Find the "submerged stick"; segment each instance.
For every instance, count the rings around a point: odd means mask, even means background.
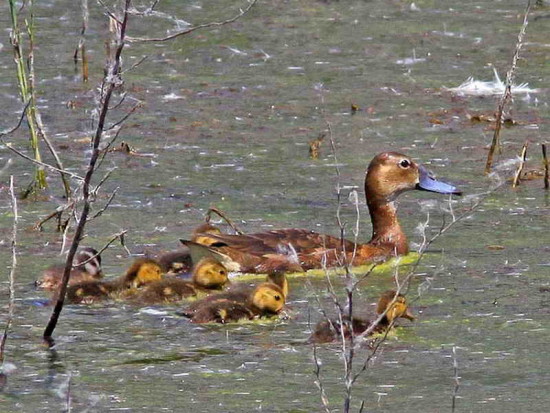
[[[542,150],[544,169],[544,187],[547,191],[548,190],[550,189],[549,168],[549,162],[547,157],[546,144],[542,144]]]
[[[4,350],[8,334],[12,324],[13,320],[15,305],[15,273],[17,265],[17,258],[16,254],[17,244],[17,236],[18,214],[17,200],[14,189],[14,181],[13,176],[10,176],[10,191],[12,211],[14,216],[13,220],[12,237],[11,247],[12,257],[12,263],[9,278],[9,293],[8,316],[0,344],[0,362],[3,366],[4,360]],[[2,369],[0,365],[0,374],[2,374]]]
[[[514,188],[518,186],[520,181],[520,177],[524,167],[526,159],[527,148],[528,146],[528,142],[526,142],[523,146],[521,151],[520,158],[520,163],[514,177],[512,187]]]
[[[522,27],[518,35],[515,50],[510,69],[507,73],[506,78],[505,89],[499,103],[496,119],[495,130],[487,158],[484,174],[489,174],[491,171],[495,152],[498,148],[499,153],[501,152],[500,143],[500,134],[502,123],[504,108],[507,103],[511,100],[512,96],[511,88],[514,78],[520,51],[523,44],[523,40],[528,22],[528,16],[530,9],[530,2],[529,0],[525,13]]]

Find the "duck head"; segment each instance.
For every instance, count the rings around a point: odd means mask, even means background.
[[[394,152],[387,152],[376,155],[369,165],[365,179],[365,193],[373,227],[373,234],[369,244],[377,246],[384,246],[390,249],[394,255],[403,255],[408,253],[408,241],[399,224],[394,201],[403,192],[415,189],[446,194],[462,194],[455,186],[437,180],[422,166],[416,163],[408,156]]]
[[[285,304],[285,296],[281,288],[272,283],[262,283],[254,289],[251,300],[253,305],[263,313],[278,314],[283,308]]]
[[[384,152],[374,157],[368,167],[365,183],[365,190],[368,201],[379,201],[392,202],[400,194],[405,191],[416,189],[444,194],[453,194],[460,195],[461,193],[457,188],[452,185],[436,180],[430,172],[424,167],[416,163],[409,157],[400,153],[394,152]]]
[[[388,290],[382,294],[378,302],[377,307],[377,314],[383,314],[387,309],[386,316],[387,320],[388,324],[389,324],[396,319],[401,317],[413,321],[415,318],[408,307],[405,296],[398,294],[396,295],[396,291],[392,290]]]
[[[193,280],[195,284],[208,289],[213,289],[220,288],[228,282],[228,272],[224,265],[214,258],[212,257],[203,257],[196,265],[193,271]]]
[[[125,275],[125,283],[128,288],[138,288],[142,286],[162,279],[163,273],[161,268],[157,261],[146,258],[136,259]]]

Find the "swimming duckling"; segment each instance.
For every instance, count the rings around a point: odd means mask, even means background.
[[[228,281],[228,273],[224,266],[215,259],[210,257],[204,257],[198,262],[193,271],[193,275],[191,280],[185,280],[177,278],[167,278],[151,283],[145,287],[141,293],[132,298],[133,301],[148,305],[158,303],[166,303],[178,301],[187,297],[196,296],[199,291],[210,291],[216,289],[221,289]]]
[[[158,261],[166,275],[183,276],[190,276],[193,268],[193,261],[188,247],[184,246],[180,249],[161,254],[157,258]],[[198,226],[193,232],[192,241],[199,244],[208,246],[217,241],[210,238],[208,234],[222,234],[220,229],[208,223],[205,223]]]
[[[148,284],[162,279],[162,270],[158,263],[154,260],[146,258],[141,258],[136,260],[123,276],[118,277],[112,280],[100,281],[91,281],[79,283],[72,286],[67,289],[67,300],[72,303],[83,303],[88,304],[109,298],[118,293],[127,293],[131,289],[136,289]]]
[[[68,286],[87,281],[100,280],[103,276],[101,265],[101,257],[95,249],[90,247],[83,247],[76,255],[74,259],[73,268],[70,273]],[[43,271],[41,277],[35,281],[35,286],[41,289],[51,291],[58,290],[64,273],[64,265],[55,265]]]
[[[352,334],[349,330],[349,323],[344,323],[343,327],[338,320],[331,320],[327,319],[322,321],[317,324],[314,331],[309,338],[307,342],[314,343],[326,343],[334,341],[341,338],[343,329],[344,338],[349,339],[351,335],[359,335],[364,332],[371,326],[372,322],[368,320],[355,317],[351,321]],[[396,291],[390,290],[383,293],[380,298],[377,305],[377,314],[381,314],[386,313],[375,328],[372,333],[380,333],[384,332],[393,325],[396,319],[400,317],[414,320],[415,318],[407,307],[406,298],[400,294],[396,295]],[[343,316],[344,321],[350,320],[347,316]]]
[[[254,317],[274,315],[279,313],[283,308],[285,304],[285,296],[282,289],[278,286],[270,282],[265,282],[251,289],[240,289],[207,297],[194,303],[180,314],[190,318],[192,322],[197,323],[219,322],[224,323],[241,319],[250,319]]]

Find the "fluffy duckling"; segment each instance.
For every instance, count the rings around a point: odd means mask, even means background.
[[[76,255],[74,259],[73,268],[71,271],[68,286],[83,282],[101,279],[103,276],[101,265],[101,257],[95,249],[90,247],[83,247]],[[35,281],[35,286],[43,290],[52,291],[58,290],[63,276],[64,269],[64,265],[55,265],[44,270],[40,278]]]
[[[342,333],[347,340],[352,335],[359,335],[364,332],[371,326],[372,322],[368,320],[354,317],[351,323],[352,332],[350,332],[349,324],[345,323],[342,327],[339,320],[331,320],[327,319],[318,323],[308,342],[313,343],[326,343],[335,341],[337,339],[341,339]],[[381,316],[385,311],[385,315],[374,329],[372,333],[381,333],[392,327],[396,319],[400,317],[414,320],[415,318],[407,307],[406,298],[400,294],[396,295],[396,291],[392,290],[388,290],[381,295],[377,305],[377,314]],[[344,322],[350,319],[344,316]]]
[[[212,322],[225,323],[242,319],[251,319],[256,317],[274,315],[279,313],[284,307],[286,297],[282,289],[277,285],[271,282],[265,282],[254,287],[234,289],[234,290],[207,297],[194,303],[186,310],[179,314],[189,317],[193,323],[205,323]]]
[[[196,296],[199,291],[209,291],[222,288],[228,281],[228,273],[225,267],[218,261],[211,257],[204,257],[198,262],[193,271],[193,275],[191,280],[185,280],[177,278],[167,278],[151,283],[145,287],[141,293],[133,297],[133,301],[148,305],[159,303],[168,303],[182,300],[187,297]]]
[[[191,275],[193,268],[193,261],[188,247],[182,245],[182,248],[159,255],[157,259],[163,270],[166,275],[182,276]],[[210,237],[209,234],[222,234],[220,229],[208,223],[203,223],[194,230],[191,240],[196,243],[203,245],[209,246],[217,241]]]
[[[154,260],[146,258],[141,258],[136,260],[123,276],[107,281],[89,281],[76,284],[68,288],[67,293],[67,300],[71,303],[83,303],[88,304],[106,299],[118,293],[126,293],[132,289],[136,289],[153,282],[161,280],[163,274],[160,265]]]

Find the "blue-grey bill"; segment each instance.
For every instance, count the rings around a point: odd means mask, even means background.
[[[450,194],[461,195],[462,192],[452,185],[447,183],[436,180],[427,169],[422,166],[419,166],[419,182],[416,188],[427,191],[440,193],[445,194]]]

